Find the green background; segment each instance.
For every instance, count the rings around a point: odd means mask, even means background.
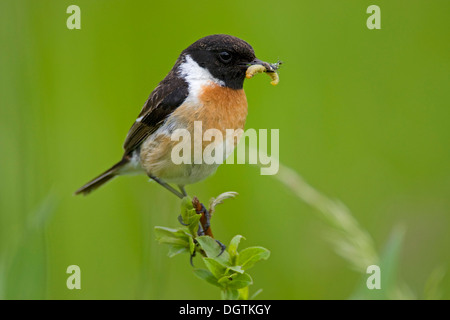
[[[422,298],[426,281],[437,267],[447,270],[450,259],[450,203],[449,18],[450,1],[333,1],[158,1],[42,0],[38,1],[0,0],[0,298],[93,299],[216,299],[220,291],[195,277],[186,255],[167,258],[167,247],[156,243],[153,228],[157,225],[176,227],[180,203],[175,197],[143,176],[120,177],[87,197],[73,197],[73,191],[120,159],[122,141],[151,91],[170,69],[181,51],[195,40],[208,34],[228,33],[250,42],[260,59],[273,62],[283,60],[279,85],[273,88],[264,74],[244,83],[250,108],[246,128],[280,129],[280,161],[299,172],[310,184],[330,197],[340,199],[375,240],[376,247],[381,250],[395,225],[407,229],[400,257],[399,276],[416,298]],[[254,267],[252,292],[262,287],[261,299],[347,299],[361,283],[361,274],[352,270],[325,239],[327,230],[315,211],[272,177],[259,175],[257,168],[247,165],[222,165],[214,176],[186,189],[204,201],[225,191],[235,190],[241,195],[219,206],[212,222],[215,236],[226,243],[237,233],[245,236],[242,247],[260,245],[271,250],[271,258]],[[81,267],[81,290],[66,289],[66,268],[73,263]],[[68,30],[66,8],[73,3],[81,7],[81,30]],[[381,30],[368,30],[366,8],[373,3],[381,7]],[[439,283],[445,299],[450,297],[450,274]]]

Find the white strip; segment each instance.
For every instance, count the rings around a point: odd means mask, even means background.
[[[180,74],[187,82],[189,86],[189,95],[186,99],[187,103],[188,102],[198,103],[198,96],[203,86],[207,85],[211,82],[223,86],[226,84],[224,82],[218,79],[213,77],[211,73],[205,68],[201,67],[198,63],[194,61],[190,55],[187,55],[185,59],[187,60],[179,66],[179,70]]]

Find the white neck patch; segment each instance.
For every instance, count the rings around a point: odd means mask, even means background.
[[[179,67],[179,71],[181,76],[185,79],[189,86],[189,95],[185,100],[193,102],[198,102],[198,96],[203,86],[213,83],[224,87],[225,83],[218,79],[213,77],[211,73],[205,68],[201,67],[198,63],[194,61],[190,55],[187,55],[185,61]]]

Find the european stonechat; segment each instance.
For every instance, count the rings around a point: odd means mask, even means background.
[[[219,34],[204,37],[193,43],[181,53],[172,69],[151,93],[136,120],[129,131],[123,146],[124,152],[122,159],[106,171],[77,190],[75,194],[87,194],[117,176],[138,173],[144,173],[180,198],[186,196],[185,185],[194,183],[204,179],[215,172],[219,164],[192,163],[188,164],[174,164],[171,158],[171,150],[178,141],[172,141],[171,136],[176,129],[185,129],[193,134],[195,121],[201,121],[203,129],[218,129],[225,134],[226,129],[243,130],[247,114],[247,101],[243,86],[245,78],[250,78],[256,72],[266,72],[275,79],[277,66],[256,59],[253,48],[246,42],[234,36]],[[224,142],[231,145],[231,152],[236,145],[239,138]],[[168,184],[170,183],[177,185],[180,191]],[[226,158],[228,154],[224,153],[222,157]]]

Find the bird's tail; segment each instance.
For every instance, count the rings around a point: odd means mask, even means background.
[[[122,160],[117,163],[103,173],[98,176],[87,183],[76,191],[75,190],[75,195],[81,194],[86,195],[88,194],[113,178],[117,175],[118,175],[118,170],[126,164],[129,161],[125,156]]]

